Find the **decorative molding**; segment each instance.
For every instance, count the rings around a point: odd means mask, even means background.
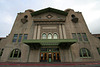
[[[57,29],[57,27],[42,27],[42,29]]]

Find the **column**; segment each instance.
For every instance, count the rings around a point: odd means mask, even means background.
[[[36,39],[37,33],[37,25],[35,25],[34,30],[33,39]]]
[[[38,30],[37,35],[37,39],[40,39],[40,25],[38,25]]]
[[[66,39],[66,37],[65,26],[63,24],[62,27],[64,39]]]
[[[59,39],[63,39],[62,32],[61,25],[59,25]]]

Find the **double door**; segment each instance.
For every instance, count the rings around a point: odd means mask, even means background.
[[[58,52],[41,52],[40,55],[40,62],[60,62],[60,53]]]

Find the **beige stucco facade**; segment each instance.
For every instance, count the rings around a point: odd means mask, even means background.
[[[15,21],[11,31],[8,37],[5,38],[7,39],[2,39],[0,42],[0,47],[1,51],[3,49],[2,55],[0,57],[0,62],[40,62],[41,56],[42,56],[41,53],[46,53],[46,62],[49,62],[49,58],[51,58],[47,55],[52,55],[51,59],[52,63],[54,59],[54,54],[59,53],[60,61],[58,62],[85,62],[100,61],[100,56],[98,52],[97,48],[100,48],[100,40],[93,36],[92,35],[89,31],[85,21],[83,17],[81,12],[75,12],[74,10],[70,9],[64,10],[66,11],[62,11],[52,8],[47,8],[39,11],[27,10],[26,11],[22,13],[18,13]],[[64,46],[61,47],[66,47],[67,43],[68,44],[70,44],[70,46],[67,46],[69,48],[62,48],[58,45],[52,45],[55,44],[51,42],[48,44],[53,44],[51,45],[46,45],[46,44],[41,46],[37,49],[33,48],[36,46],[31,47],[30,45],[35,45],[34,40],[38,40],[43,40],[43,33],[47,34],[46,35],[46,39],[48,40],[48,33],[52,34],[52,39],[49,39],[50,40],[52,40],[55,33],[57,34],[57,39],[62,40],[73,39],[73,33],[76,34],[77,40],[77,42],[72,43],[72,44],[66,41]],[[10,56],[13,50],[17,48],[21,51],[21,56],[16,58],[11,58]],[[60,49],[56,52],[41,52],[41,48],[58,48]],[[27,40],[33,40],[31,43],[25,43],[23,42],[24,36],[24,34],[27,34]],[[82,37],[83,33],[87,34],[86,35],[85,39],[86,37],[88,40],[89,41],[84,41],[84,37]],[[84,50],[86,51],[86,55],[84,55],[84,52],[80,51],[82,48],[86,48],[88,50]],[[79,33],[81,35],[82,41],[79,40],[77,34]],[[17,34],[16,41],[14,42],[13,43],[14,35],[15,34]],[[21,34],[22,34],[21,42],[18,42],[20,33]],[[73,18],[77,18],[76,21],[72,21]],[[63,12],[67,14],[65,15],[59,12]],[[90,55],[87,56],[88,52],[89,50]],[[37,14],[35,15],[31,15],[35,13],[37,12]],[[79,55],[82,54],[82,57]],[[44,10],[49,9],[46,11]],[[63,44],[65,43],[60,42]],[[53,10],[48,10],[51,9]],[[55,10],[57,11],[52,11]],[[73,15],[75,16],[72,16]],[[26,16],[28,17],[25,17]]]

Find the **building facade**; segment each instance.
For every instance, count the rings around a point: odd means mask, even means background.
[[[29,9],[22,13],[18,13],[10,34],[6,38],[1,40],[0,43],[0,62],[85,62],[100,61],[100,40],[97,38],[93,36],[90,33],[81,12],[76,12],[72,9],[67,9],[64,11],[53,8],[47,8],[36,11],[34,11]]]

